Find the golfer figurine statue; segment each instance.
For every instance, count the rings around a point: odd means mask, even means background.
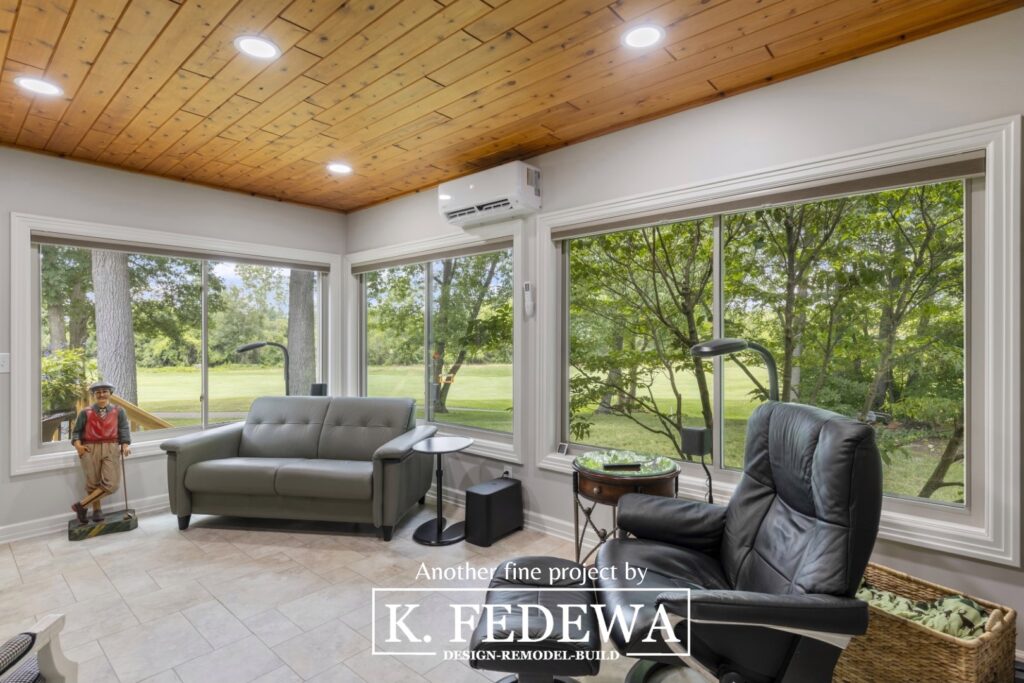
[[[105,521],[100,501],[118,490],[121,483],[123,469],[122,458],[130,455],[131,438],[129,420],[123,408],[111,402],[114,386],[106,382],[96,382],[88,388],[94,403],[79,413],[71,434],[72,443],[78,454],[86,482],[86,496],[71,506],[80,525],[88,524],[88,508],[92,506],[92,522],[97,523]]]

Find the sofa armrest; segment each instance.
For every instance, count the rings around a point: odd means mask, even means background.
[[[618,527],[633,534],[639,538],[657,541],[684,547],[713,555],[719,553],[725,522],[726,506],[641,494],[628,494],[621,497],[618,504]]]
[[[240,422],[167,440],[159,445],[167,454],[167,478],[169,501],[172,512],[179,516],[191,515],[191,496],[184,484],[186,471],[193,464],[204,461],[237,456],[239,449],[244,422]]]
[[[668,611],[684,617],[688,616],[695,623],[737,624],[845,636],[863,635],[868,627],[868,604],[858,599],[821,594],[774,594],[745,591],[721,590],[692,590],[689,596],[689,605],[685,593],[666,592],[658,596],[658,605],[664,605]]]
[[[376,450],[373,456],[373,460],[399,460],[408,455],[415,444],[434,435],[437,431],[437,427],[433,425],[422,425],[414,428],[385,443]]]
[[[239,422],[170,439],[160,444],[161,449],[168,453],[174,453],[178,458],[179,463],[186,461],[190,464],[206,460],[237,455],[240,443],[244,422]]]

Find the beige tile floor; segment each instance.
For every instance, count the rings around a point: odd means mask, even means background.
[[[45,614],[57,612],[67,615],[60,641],[69,657],[78,662],[80,683],[224,683],[313,681],[317,683],[483,683],[500,679],[501,674],[475,671],[464,663],[431,658],[370,655],[371,587],[424,587],[414,579],[419,565],[493,567],[502,559],[522,555],[572,556],[572,543],[525,529],[485,549],[464,543],[443,548],[422,547],[411,540],[413,529],[433,514],[422,508],[406,518],[389,544],[377,539],[370,527],[194,516],[190,530],[178,532],[175,517],[167,513],[141,517],[138,530],[72,543],[61,533],[0,545],[0,635],[17,633]],[[603,662],[601,674],[585,681],[614,683],[623,680],[632,660]],[[420,594],[426,610],[456,598],[436,592]],[[482,582],[447,583],[443,586],[482,587]],[[678,674],[672,681],[703,680]]]

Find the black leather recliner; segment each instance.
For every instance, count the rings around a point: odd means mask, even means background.
[[[744,473],[727,507],[630,493],[619,500],[618,527],[636,537],[611,540],[601,547],[595,563],[611,577],[598,580],[599,589],[662,588],[663,592],[600,592],[607,620],[616,606],[629,616],[632,604],[643,604],[629,639],[623,628],[612,628],[611,636],[619,652],[642,660],[630,673],[629,681],[648,680],[660,668],[685,664],[722,681],[754,683],[810,683],[830,681],[835,663],[851,636],[865,633],[868,619],[867,604],[853,598],[877,537],[882,497],[881,465],[872,427],[821,409],[797,404],[771,402],[758,406],[748,422]],[[691,649],[686,656],[664,638],[643,642],[662,604],[685,648],[688,613]],[[626,565],[647,569],[645,580],[626,578]],[[672,592],[682,588],[691,589],[689,607],[684,593]]]

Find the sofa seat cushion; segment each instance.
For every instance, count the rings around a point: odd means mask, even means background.
[[[289,461],[277,470],[275,486],[277,495],[353,500],[372,500],[373,488],[372,483],[373,463],[368,461],[360,461],[311,459]]]
[[[294,460],[288,458],[240,457],[232,457],[204,461],[191,465],[185,473],[185,486],[189,491],[209,493],[232,493],[254,495],[273,495],[275,491],[275,476],[279,467]]]

